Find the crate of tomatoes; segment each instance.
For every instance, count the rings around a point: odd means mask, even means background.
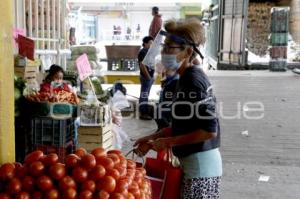
[[[84,149],[81,148],[76,150],[74,154],[70,154],[65,157],[63,161],[59,161],[59,157],[54,153],[46,155],[41,151],[38,150],[31,153],[26,156],[23,164],[19,163],[9,163],[3,164],[0,168],[0,198],[14,198],[18,199],[41,198],[49,198],[54,199],[58,198],[73,199],[77,198],[82,199],[151,199],[151,183],[146,177],[146,172],[144,168],[138,166],[133,160],[127,159],[120,151],[116,150],[106,151],[102,148],[96,148],[89,153]]]

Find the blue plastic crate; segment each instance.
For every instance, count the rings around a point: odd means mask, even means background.
[[[274,33],[287,33],[289,30],[289,7],[273,7],[271,11],[271,31]]]
[[[269,63],[269,67],[270,71],[276,71],[280,72],[281,71],[283,72],[287,70],[287,64],[286,60],[271,60]]]
[[[69,142],[74,140],[76,137],[75,127],[73,118],[63,119],[55,119],[47,117],[36,117],[31,119],[31,138],[32,145],[43,145],[62,146]]]

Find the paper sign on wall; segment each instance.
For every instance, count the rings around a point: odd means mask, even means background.
[[[21,35],[18,35],[19,50],[19,54],[23,56],[28,58],[29,59],[34,60],[34,49],[35,45],[33,40],[28,38]]]
[[[92,70],[89,62],[88,57],[86,54],[84,54],[82,55],[76,59],[76,64],[79,75],[80,80],[82,81],[88,77],[92,74]]]
[[[20,35],[25,36],[25,34],[26,34],[24,29],[16,28],[14,28],[13,31],[14,45],[15,48],[19,47],[18,46],[18,36]]]

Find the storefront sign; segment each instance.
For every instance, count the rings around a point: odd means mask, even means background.
[[[84,54],[82,55],[76,59],[76,64],[80,79],[82,81],[88,77],[92,74],[92,71],[88,58],[86,54]]]
[[[29,59],[34,60],[34,49],[35,45],[33,40],[28,38],[21,35],[18,35],[19,52],[19,54],[23,56],[28,58]]]

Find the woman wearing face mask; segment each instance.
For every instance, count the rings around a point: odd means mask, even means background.
[[[63,90],[64,91],[71,92],[71,90],[68,84],[63,81],[64,72],[62,68],[60,66],[56,65],[51,65],[48,75],[47,75],[43,84],[41,84],[41,87],[40,92],[58,92]]]
[[[171,67],[178,68],[177,72],[180,77],[178,81],[177,91],[172,104],[172,120],[170,128],[164,128],[157,132],[149,136],[140,139],[136,141],[135,146],[138,146],[137,150],[143,154],[147,154],[149,147],[156,151],[171,148],[174,155],[178,157],[184,172],[184,178],[182,184],[182,193],[181,198],[187,199],[204,198],[202,199],[210,198],[214,199],[219,198],[221,175],[222,177],[222,162],[219,149],[220,145],[220,132],[219,121],[216,115],[216,99],[213,94],[211,85],[208,78],[200,68],[193,64],[197,53],[201,54],[198,49],[198,46],[204,44],[205,40],[204,35],[204,29],[199,21],[195,19],[191,19],[184,21],[169,21],[165,24],[166,38],[163,45],[162,56],[162,64]]]

